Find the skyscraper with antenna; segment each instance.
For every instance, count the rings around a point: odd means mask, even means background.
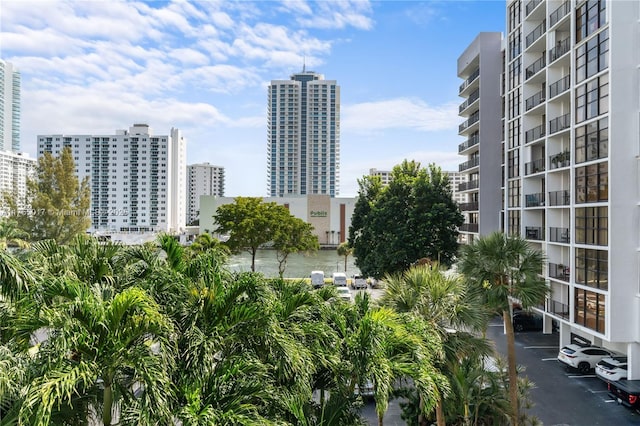
[[[287,80],[272,80],[268,90],[267,163],[268,167],[268,195],[274,197],[293,195],[325,194],[334,197],[339,195],[340,131],[340,87],[335,80],[325,80],[323,75],[306,69],[306,60],[303,60],[302,72],[294,74]]]

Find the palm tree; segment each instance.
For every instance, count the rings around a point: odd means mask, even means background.
[[[170,409],[171,385],[168,373],[171,367],[172,351],[169,340],[172,330],[171,321],[161,313],[158,305],[140,288],[132,287],[116,292],[109,285],[89,284],[63,276],[58,278],[46,278],[41,289],[31,295],[31,300],[22,305],[24,312],[23,320],[18,326],[18,335],[31,336],[36,329],[46,330],[45,340],[38,345],[34,355],[34,376],[24,390],[24,400],[20,409],[20,421],[26,424],[47,425],[60,409],[71,408],[72,412],[84,411],[85,417],[92,412],[99,413],[103,425],[111,425],[115,407],[119,407],[121,421],[139,424],[171,423],[172,417]]]
[[[29,235],[27,232],[19,228],[17,222],[7,218],[0,220],[0,250],[6,249],[8,247],[12,247],[25,248],[29,246],[28,239]]]
[[[343,338],[344,344],[343,358],[350,361],[352,368],[348,385],[349,393],[353,394],[356,385],[362,387],[368,380],[373,383],[375,400],[379,426],[383,426],[383,417],[388,407],[389,399],[393,389],[393,385],[397,380],[412,379],[421,395],[425,406],[432,407],[439,389],[445,385],[446,381],[434,366],[435,360],[442,355],[441,341],[428,324],[413,316],[399,314],[388,308],[375,306],[368,293],[359,293],[347,314],[347,320]]]
[[[514,332],[511,311],[514,302],[518,302],[525,309],[536,306],[543,302],[549,290],[541,274],[544,262],[543,253],[530,247],[527,241],[518,236],[508,236],[498,231],[461,247],[461,254],[458,266],[460,272],[466,276],[470,283],[482,292],[486,304],[493,310],[502,314],[507,338],[507,354],[512,425],[517,426],[519,419],[518,396]]]
[[[409,269],[403,273],[386,277],[387,290],[380,300],[381,305],[386,306],[398,312],[404,312],[415,316],[428,323],[438,334],[443,343],[445,354],[444,362],[439,363],[442,373],[448,373],[451,365],[456,364],[466,357],[490,353],[490,348],[485,340],[477,338],[469,332],[481,329],[486,325],[487,319],[486,313],[479,304],[475,293],[466,285],[462,279],[454,275],[445,275],[436,263],[425,262]],[[439,391],[439,395],[436,407],[436,419],[438,425],[444,425],[445,421],[443,408],[447,387],[442,387]]]
[[[350,246],[348,242],[342,242],[337,248],[337,254],[344,257],[344,270],[346,274],[347,268],[347,261],[349,256],[353,254],[353,248],[351,247]]]

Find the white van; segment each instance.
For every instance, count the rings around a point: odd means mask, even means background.
[[[347,286],[347,277],[345,273],[339,272],[334,272],[332,276],[332,279],[333,285],[338,286]]]
[[[315,288],[322,287],[324,284],[324,272],[322,271],[312,271],[310,275],[311,283],[311,285]]]

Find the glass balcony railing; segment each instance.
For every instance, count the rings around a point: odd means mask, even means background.
[[[568,321],[569,317],[569,305],[558,301],[549,300],[548,310],[549,312]]]
[[[463,92],[469,85],[479,77],[480,70],[478,68],[460,85],[459,89],[459,93]]]
[[[525,164],[525,175],[535,174],[536,173],[543,172],[545,169],[545,162],[543,158],[542,158],[526,163]]]
[[[569,228],[549,227],[549,241],[553,242],[566,243],[570,243]]]
[[[534,194],[529,194],[525,195],[525,207],[537,207],[544,206],[545,204],[545,194],[543,193],[532,193]]]
[[[525,238],[531,240],[544,240],[544,231],[542,227],[525,227]]]
[[[472,92],[468,99],[459,106],[459,114],[467,108],[477,100],[479,99],[479,90],[474,90],[476,91]]]
[[[551,63],[565,54],[569,51],[570,47],[570,37],[569,37],[557,42],[557,45],[549,51],[549,63]]]
[[[459,207],[460,211],[477,211],[478,209],[478,202],[471,202],[467,203],[463,203],[459,204]]]
[[[561,190],[559,191],[553,191],[549,192],[549,206],[563,206],[570,205],[570,192],[567,190]]]
[[[563,264],[548,263],[548,273],[549,277],[561,280],[569,283],[570,277],[570,271],[568,266]]]
[[[478,231],[478,224],[476,223],[463,223],[458,229],[463,232],[470,232],[477,233]]]
[[[459,126],[459,132],[462,132],[474,124],[479,121],[479,111],[477,111],[471,115],[468,119]]]
[[[464,191],[473,189],[477,189],[479,186],[479,181],[477,178],[476,180],[472,180],[467,182],[463,182],[459,184],[458,185],[458,191]]]
[[[542,90],[525,100],[525,110],[527,111],[531,109],[545,101],[545,91],[543,88]]]
[[[525,16],[528,16],[541,2],[542,4],[542,0],[532,0],[528,2],[525,7]]]
[[[567,75],[549,86],[549,95],[551,99],[559,94],[564,92],[570,88],[570,74]]]
[[[570,12],[570,2],[566,1],[551,13],[549,19],[550,27],[554,26],[559,21]]]
[[[459,152],[462,152],[469,148],[478,144],[479,142],[479,137],[477,133],[476,133],[470,137],[463,143],[459,145]]]
[[[470,169],[479,165],[479,157],[475,157],[475,158],[460,164],[459,167],[459,172]]]
[[[543,20],[537,27],[526,36],[525,40],[526,46],[527,48],[543,35],[546,29],[546,20]]]
[[[540,125],[535,127],[525,132],[525,143],[528,143],[541,138],[546,135],[545,134],[545,126],[546,125],[542,124]]]
[[[562,130],[569,128],[571,123],[571,115],[572,114],[568,113],[551,120],[550,120],[549,124],[550,134],[556,133]]]
[[[528,79],[532,77],[536,74],[546,66],[545,54],[543,52],[542,56],[528,67],[526,68],[525,73],[525,79]]]

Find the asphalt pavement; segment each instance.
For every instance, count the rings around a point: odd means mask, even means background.
[[[523,374],[536,384],[530,395],[535,405],[528,412],[537,417],[545,426],[615,426],[640,425],[640,414],[619,404],[608,393],[606,384],[593,373],[583,375],[574,371],[568,371],[557,360],[559,348],[559,333],[546,334],[531,331],[516,333],[515,339],[517,363],[525,368]],[[501,319],[497,318],[492,322],[486,336],[494,342],[497,352],[506,357],[506,339]]]

